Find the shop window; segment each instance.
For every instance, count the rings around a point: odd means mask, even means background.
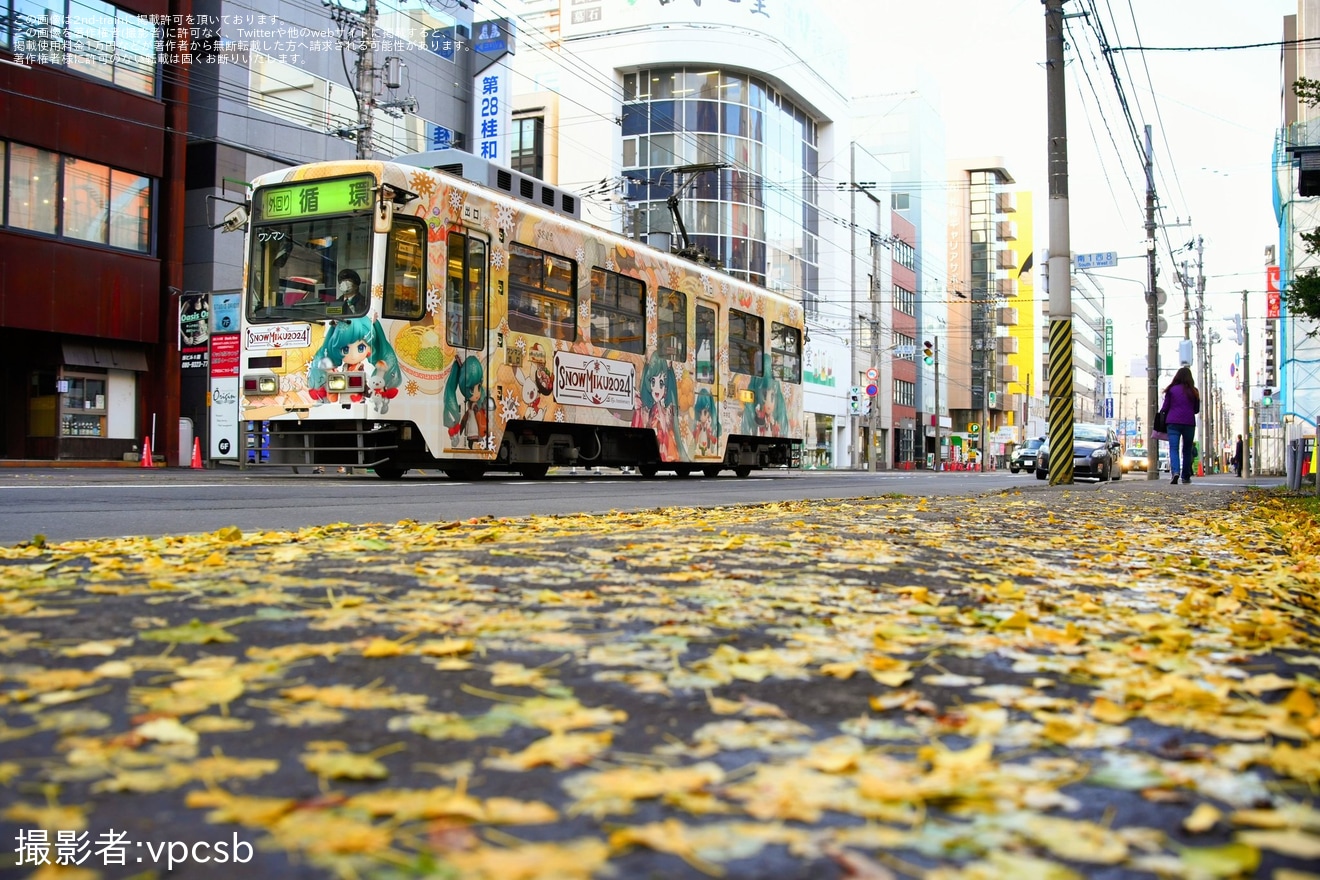
[[[105,424],[107,393],[107,378],[103,375],[96,376],[83,374],[65,373],[60,383],[61,396],[60,433],[64,436],[84,436],[101,437],[106,435]]]

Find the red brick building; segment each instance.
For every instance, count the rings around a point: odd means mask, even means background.
[[[191,0],[52,0],[38,19],[31,6],[0,22],[0,193],[0,348],[9,353],[0,366],[0,459],[122,459],[154,432],[156,452],[176,464],[178,421],[177,289],[182,288],[184,157],[187,122],[187,66],[177,61]]]

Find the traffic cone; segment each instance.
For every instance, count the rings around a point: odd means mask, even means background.
[[[154,467],[152,456],[149,436],[144,437],[142,452],[140,462],[140,467],[145,468],[150,468]]]
[[[1203,463],[1198,457],[1197,466],[1197,477],[1204,477],[1204,470]]]
[[[199,438],[194,438],[194,442],[191,461],[191,467],[195,469],[200,469],[204,467],[202,462]]]

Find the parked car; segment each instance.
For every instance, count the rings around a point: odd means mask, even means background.
[[[1127,449],[1120,459],[1121,468],[1123,473],[1134,471],[1148,471],[1148,450],[1142,447],[1134,446]]]
[[[1073,437],[1073,478],[1090,477],[1102,482],[1120,479],[1123,472],[1120,463],[1121,448],[1115,432],[1104,425],[1084,423],[1074,424]],[[1042,480],[1048,477],[1050,453],[1048,439],[1037,453],[1036,478]]]
[[[1028,439],[1011,453],[1009,463],[1010,471],[1015,474],[1023,470],[1029,473],[1035,471],[1038,450],[1044,444],[1046,437],[1041,437]]]

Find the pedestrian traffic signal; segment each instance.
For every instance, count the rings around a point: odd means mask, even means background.
[[[928,340],[923,342],[923,354],[924,362],[928,365],[934,365],[934,343]]]
[[[848,400],[850,413],[857,414],[862,411],[862,389],[857,386],[852,386],[849,390]]]

